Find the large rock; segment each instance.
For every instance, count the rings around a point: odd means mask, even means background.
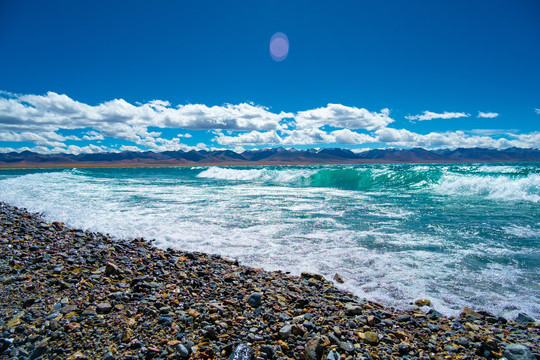
[[[530,323],[535,323],[536,321],[535,319],[524,313],[519,313],[515,321],[518,324],[526,325]]]
[[[257,307],[261,306],[262,302],[262,294],[259,292],[255,292],[251,294],[248,299],[248,304],[253,307]]]
[[[305,346],[305,356],[307,360],[321,360],[322,358],[323,352],[324,350],[322,345],[321,344],[321,340],[319,337],[315,337],[307,342]]]
[[[535,357],[530,350],[526,346],[519,344],[510,344],[506,349],[504,352],[504,356],[509,360],[533,360],[536,358]]]

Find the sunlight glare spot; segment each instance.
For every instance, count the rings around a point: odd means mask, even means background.
[[[279,62],[285,60],[288,54],[289,48],[289,42],[287,37],[284,33],[278,32],[271,37],[270,44],[270,53],[273,60]]]

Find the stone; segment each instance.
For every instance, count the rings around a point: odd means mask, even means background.
[[[251,360],[252,358],[252,350],[248,345],[244,344],[239,344],[234,350],[231,354],[228,359],[231,360]]]
[[[318,337],[314,337],[316,338],[311,339],[306,343],[304,351],[305,351],[306,359],[309,360],[321,360],[322,358],[323,352],[323,348],[320,343],[320,338]]]
[[[303,272],[302,274],[301,272],[301,277],[307,279],[313,279],[322,282],[326,281],[327,280],[323,276],[319,274]]]
[[[344,351],[349,353],[354,352],[355,349],[353,344],[351,342],[347,341],[341,341],[339,345],[340,349],[341,349]]]
[[[325,360],[340,360],[340,354],[332,349],[327,355]]]
[[[173,321],[171,317],[167,315],[163,315],[158,318],[158,324],[162,325],[163,326],[168,327],[172,325]]]
[[[431,301],[427,299],[419,299],[415,301],[415,305],[420,307],[427,306],[431,306]]]
[[[207,325],[209,326],[205,326],[203,330],[204,330],[204,337],[209,339],[212,340],[216,340],[218,339],[218,335],[215,327],[211,325]]]
[[[503,354],[509,360],[533,360],[536,358],[535,357],[529,349],[529,348],[523,345],[519,344],[511,344],[506,347],[506,348]]]
[[[346,303],[345,306],[345,311],[347,315],[352,316],[356,315],[360,315],[363,313],[363,309],[362,305],[355,303]]]
[[[77,310],[77,306],[75,305],[67,305],[60,309],[60,313],[63,314],[67,314],[69,313]]]
[[[257,308],[257,307],[261,306],[262,302],[262,294],[259,292],[253,292],[248,298],[248,304],[253,307]]]
[[[405,342],[401,343],[400,343],[398,347],[398,351],[401,355],[405,355],[409,353],[411,351],[411,347],[409,343],[403,343]]]
[[[120,268],[119,270],[118,266],[111,262],[107,262],[105,269],[105,275],[117,275],[121,273]]]
[[[531,323],[535,323],[536,321],[535,319],[524,313],[519,313],[515,321],[518,324],[527,325]]]
[[[102,360],[114,360],[115,358],[111,351],[107,352],[102,358]]]
[[[131,340],[132,334],[133,333],[129,330],[122,332],[121,339],[122,343],[129,343]]]
[[[190,354],[189,350],[182,344],[178,344],[176,348],[176,350],[181,359],[185,359],[189,358]]]
[[[112,309],[112,305],[110,303],[106,302],[101,302],[103,303],[98,303],[96,306],[96,312],[99,314],[105,314],[109,313]]]
[[[374,332],[370,331],[366,331],[364,335],[365,335],[364,340],[367,343],[373,345],[377,345],[379,342],[378,334]]]
[[[60,316],[61,316],[60,312],[54,312],[45,317],[45,320],[51,320],[56,318]],[[9,327],[9,324],[8,325]]]
[[[279,330],[279,334],[282,339],[286,339],[291,335],[292,331],[292,326],[290,325],[285,325]]]
[[[301,336],[305,333],[305,329],[301,326],[293,325],[291,329],[293,335],[297,336]]]
[[[261,345],[260,349],[261,351],[261,353],[265,354],[267,359],[272,359],[274,356],[274,349],[272,346],[266,345]]]
[[[32,360],[36,359],[40,357],[48,351],[48,348],[45,346],[38,346],[31,352],[30,356],[30,360]]]
[[[344,282],[344,280],[340,274],[336,273],[333,278],[337,283],[343,284]]]
[[[481,319],[482,317],[482,315],[467,307],[464,307],[460,315],[462,317],[472,316],[474,318]]]

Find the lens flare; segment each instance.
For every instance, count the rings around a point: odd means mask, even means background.
[[[270,44],[270,54],[273,60],[278,62],[282,61],[286,59],[289,51],[289,42],[287,37],[284,33],[278,32],[271,37]]]

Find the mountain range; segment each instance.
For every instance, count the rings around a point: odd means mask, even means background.
[[[511,148],[502,150],[479,148],[465,148],[428,150],[420,148],[406,149],[378,149],[356,152],[347,149],[335,148],[312,149],[306,150],[274,148],[251,150],[240,153],[229,150],[200,151],[130,152],[82,154],[77,155],[69,154],[40,154],[29,151],[4,153],[0,155],[0,167],[6,168],[21,167],[78,167],[101,166],[163,166],[186,165],[190,166],[203,165],[266,165],[289,164],[338,164],[403,163],[445,163],[468,162],[540,162],[540,149]]]

